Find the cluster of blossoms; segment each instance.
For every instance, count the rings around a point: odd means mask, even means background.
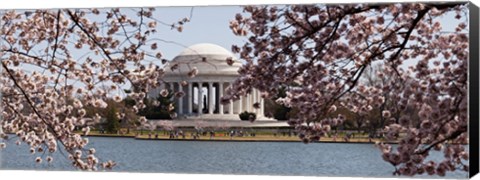
[[[100,167],[111,168],[115,166],[115,162],[111,161],[100,162],[95,155],[95,150],[91,149],[84,153],[88,147],[88,140],[75,131],[80,130],[87,136],[93,126],[103,118],[98,114],[88,115],[86,108],[91,107],[101,109],[107,108],[109,101],[121,102],[127,96],[135,102],[132,110],[137,111],[145,107],[143,100],[150,89],[159,87],[164,73],[160,63],[165,64],[161,54],[157,49],[160,40],[153,38],[157,32],[159,21],[154,18],[155,8],[137,8],[137,14],[132,15],[117,8],[112,9],[76,9],[41,10],[27,11],[5,11],[1,16],[0,34],[3,38],[0,49],[2,76],[0,80],[2,97],[1,106],[2,112],[0,149],[6,147],[5,141],[11,139],[6,133],[14,133],[18,138],[17,144],[25,143],[29,145],[32,153],[53,153],[62,148],[68,153],[73,165],[81,170],[95,170]],[[186,18],[170,26],[182,32],[182,25],[190,20]],[[48,156],[44,159],[50,163],[54,159]],[[145,117],[140,117],[140,123],[146,123]],[[41,163],[43,158],[35,158],[36,162]],[[125,93],[125,88],[130,88],[131,92]],[[125,114],[116,114],[124,118]]]
[[[237,14],[230,24],[233,33],[240,36],[247,36],[248,41],[243,46],[233,45],[231,50],[247,62],[239,69],[240,76],[228,90],[221,102],[226,103],[250,92],[254,88],[260,90],[266,98],[275,97],[279,92],[279,87],[286,87],[286,97],[278,99],[277,103],[298,109],[298,113],[289,119],[288,123],[296,128],[304,142],[318,140],[327,133],[334,124],[343,122],[344,118],[332,116],[338,108],[346,108],[362,117],[377,112],[385,136],[390,140],[400,142],[395,151],[388,144],[379,144],[383,159],[395,166],[395,173],[400,175],[431,174],[445,175],[446,171],[463,170],[468,171],[468,166],[464,164],[468,154],[462,144],[468,143],[467,132],[467,114],[468,30],[466,14],[467,5],[463,3],[429,4],[424,3],[403,4],[357,4],[335,5],[292,5],[281,8],[274,6],[244,6],[244,14]],[[382,64],[381,68],[372,73],[380,80],[375,83],[364,80],[366,72],[375,63]],[[445,158],[439,162],[424,161],[430,150],[444,151]],[[455,16],[458,25],[450,31],[441,24],[443,16]]]

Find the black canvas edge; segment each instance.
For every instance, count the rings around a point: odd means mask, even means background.
[[[469,8],[469,78],[469,107],[469,156],[470,154],[469,163],[469,177],[471,178],[479,173],[479,131],[479,100],[479,59],[479,28],[480,30],[479,21],[479,7],[471,2],[468,4]]]

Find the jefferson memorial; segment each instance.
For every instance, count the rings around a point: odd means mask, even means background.
[[[239,77],[238,70],[242,64],[232,53],[224,48],[214,44],[204,43],[189,46],[185,49],[171,61],[167,65],[165,68],[164,82],[161,87],[152,91],[147,95],[151,98],[158,97],[162,89],[167,88],[176,92],[183,92],[184,96],[173,99],[177,115],[177,119],[193,119],[216,120],[240,120],[239,113],[246,111],[256,113],[257,120],[262,119],[269,119],[264,117],[264,100],[260,95],[259,90],[254,90],[249,94],[242,97],[238,100],[225,105],[220,104],[220,98],[225,94],[225,90]],[[195,67],[199,72],[193,77],[188,76]],[[260,103],[260,108],[253,108],[253,103]],[[232,58],[233,64],[229,65],[226,58]],[[170,69],[175,66],[173,71]]]

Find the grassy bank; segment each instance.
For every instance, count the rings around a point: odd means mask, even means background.
[[[179,136],[178,138],[170,139],[169,136],[160,135],[157,137],[153,136],[149,137],[148,135],[140,135],[135,137],[136,139],[143,140],[166,140],[189,141],[221,141],[254,142],[302,142],[298,137],[294,136],[288,137],[290,136],[254,136],[256,137],[248,136],[239,137],[219,136],[212,137],[208,136],[201,136],[197,138],[193,138],[192,136],[185,136],[185,138]],[[376,141],[380,141],[380,139],[372,139],[370,142],[369,139],[363,138],[356,138],[346,141],[342,138],[333,139],[333,138],[324,137],[320,139],[320,142],[339,143],[375,143]]]
[[[208,132],[206,136],[201,135],[196,137],[192,136],[192,132],[185,132],[185,137],[180,135],[172,139],[167,131],[131,131],[130,133],[120,134],[102,133],[98,131],[91,131],[88,136],[97,137],[125,137],[134,138],[140,140],[163,140],[186,141],[225,141],[248,142],[301,142],[298,136],[279,133],[265,132],[256,132],[254,136],[236,136],[230,137],[226,131],[222,132],[222,131],[215,133],[215,136],[211,137]],[[356,138],[350,138],[347,142],[340,134],[337,138],[329,137],[322,137],[319,142],[338,143],[374,143],[378,141],[384,141],[381,139],[370,139],[359,134],[354,136]]]

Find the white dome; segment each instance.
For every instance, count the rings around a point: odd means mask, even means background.
[[[205,43],[199,43],[201,44],[196,44],[188,47],[181,52],[177,57],[194,55],[215,55],[232,56],[233,58],[233,54],[224,48],[215,44]]]
[[[198,75],[238,75],[238,69],[242,64],[238,60],[231,52],[220,46],[214,44],[206,43],[201,43],[190,46],[185,49],[171,61],[167,67],[166,71],[167,75],[186,75],[194,66],[199,70]],[[231,58],[234,62],[231,66],[227,64],[227,58]],[[170,68],[178,63],[178,68],[172,72]]]

